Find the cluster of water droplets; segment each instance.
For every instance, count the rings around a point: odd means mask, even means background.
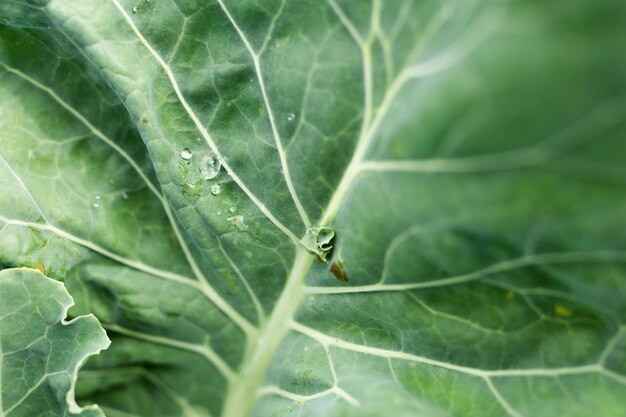
[[[213,152],[209,151],[201,155],[197,168],[203,180],[208,181],[217,177],[221,171],[222,162],[219,156]],[[238,230],[242,231],[248,228],[243,215],[232,215],[225,219]],[[190,165],[194,157],[194,153],[188,148],[183,148],[180,152],[180,158],[185,161],[185,165]],[[214,196],[218,196],[222,190],[222,185],[219,183],[210,184],[209,191]],[[232,214],[236,213],[237,210],[235,206],[230,206],[227,211]],[[181,172],[189,172],[180,163],[179,165]],[[215,215],[220,216],[224,213],[220,210],[217,210]]]

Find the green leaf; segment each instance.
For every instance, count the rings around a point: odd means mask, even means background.
[[[0,1],[0,262],[7,266],[44,267],[48,276],[64,281],[76,304],[71,315],[94,313],[112,337],[111,347],[82,370],[75,390],[80,402],[99,404],[108,416],[512,416],[626,416],[621,400],[626,390],[626,235],[624,231],[626,160],[626,29],[623,0],[558,0],[549,4],[533,0],[409,1],[317,1],[69,0],[41,0],[31,3]]]
[[[7,417],[56,416],[104,416],[97,406],[81,408],[75,403],[74,392],[78,369],[88,357],[106,349],[110,342],[98,321],[93,315],[79,317],[65,322],[67,310],[73,303],[63,284],[48,278],[35,270],[23,269],[7,269],[0,272],[0,386],[1,390],[0,414]]]

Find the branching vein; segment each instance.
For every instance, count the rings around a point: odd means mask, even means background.
[[[142,340],[191,352],[201,355],[211,363],[225,378],[229,382],[233,381],[235,377],[235,373],[222,358],[218,355],[208,346],[185,342],[161,336],[157,336],[125,328],[121,326],[113,324],[103,324],[104,329],[111,331],[141,340]]]
[[[118,0],[111,0],[131,29],[135,34],[141,43],[164,70],[181,104],[206,142],[214,153],[220,158],[225,169],[229,172],[231,177],[248,197],[271,222],[294,242],[297,244],[299,240],[294,233],[275,217],[272,213],[245,184],[242,180],[232,169],[221,153],[216,144],[185,98],[171,69],[159,54],[150,44],[139,30],[127,12],[121,5]]]
[[[432,359],[425,357],[404,352],[372,347],[367,346],[345,341],[325,334],[296,322],[292,320],[291,327],[293,330],[303,334],[317,341],[324,346],[333,346],[338,348],[355,352],[387,358],[404,360],[438,367],[483,378],[504,377],[529,377],[548,376],[571,375],[595,372],[603,373],[604,369],[598,364],[594,364],[557,368],[539,368],[519,369],[487,370],[463,366]]]
[[[250,335],[255,333],[255,328],[229,304],[211,287],[202,282],[171,272],[155,268],[142,262],[126,258],[108,250],[90,241],[83,239],[65,231],[53,225],[10,219],[0,215],[0,221],[8,224],[29,227],[35,229],[48,231],[61,237],[91,250],[117,262],[142,272],[164,279],[175,282],[195,288],[203,292],[209,300],[246,333]]]
[[[290,174],[286,153],[283,147],[281,138],[277,128],[273,111],[266,89],[265,84],[260,65],[260,56],[255,51],[244,33],[222,0],[217,0],[231,23],[237,32],[249,53],[253,61],[260,88],[268,115],[275,142],[276,147],[280,160],[286,184],[303,222],[307,229],[311,227],[308,216],[298,196]]]
[[[388,284],[380,283],[369,285],[346,287],[307,287],[305,291],[310,294],[337,294],[394,291],[403,291],[454,285],[478,280],[496,274],[530,266],[550,264],[601,263],[613,262],[620,263],[626,262],[626,252],[605,250],[607,251],[580,251],[529,255],[495,264],[480,270],[451,277],[421,282],[402,284]]]

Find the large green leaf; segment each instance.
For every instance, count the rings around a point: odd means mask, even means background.
[[[622,398],[626,392],[626,227],[626,94],[626,11],[622,0],[589,0],[345,1],[42,0],[30,2],[4,0],[0,6],[0,262],[10,266],[44,266],[49,276],[64,280],[77,304],[71,314],[95,313],[113,338],[111,348],[91,361],[78,379],[77,396],[86,402],[100,404],[108,416],[526,416],[626,416]],[[335,230],[328,264],[316,261],[314,232],[319,225]],[[349,282],[336,281],[328,265],[343,270]],[[208,163],[218,157],[222,167],[214,178]]]
[[[80,409],[74,399],[74,387],[79,366],[90,356],[109,346],[109,341],[94,315],[78,317],[68,322],[64,322],[68,308],[72,305],[72,299],[62,284],[47,278],[37,271],[26,269],[7,269],[0,272],[0,415],[8,417],[65,416],[76,415],[93,417],[104,416],[98,407],[91,406]]]

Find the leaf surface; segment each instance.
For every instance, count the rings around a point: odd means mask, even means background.
[[[99,403],[109,416],[481,416],[624,415],[621,399],[626,391],[626,305],[623,301],[626,245],[623,228],[626,140],[626,56],[618,52],[626,40],[622,5],[618,0],[537,2],[533,1],[384,2],[196,1],[51,0],[31,5],[10,1],[0,5],[0,157],[0,261],[9,266],[44,264],[48,275],[65,281],[77,304],[73,314],[95,313],[112,337],[113,345],[81,372],[77,392],[84,401]],[[332,227],[335,233],[328,264],[317,262],[300,242],[313,227]],[[206,174],[216,157],[222,166],[214,177]]]
[[[0,414],[7,417],[54,416],[104,416],[97,406],[81,408],[75,403],[74,392],[78,369],[86,360],[88,356],[94,355],[107,348],[110,342],[101,326],[93,315],[79,317],[65,322],[67,310],[73,303],[63,284],[46,277],[37,271],[26,269],[4,269],[0,273]]]

